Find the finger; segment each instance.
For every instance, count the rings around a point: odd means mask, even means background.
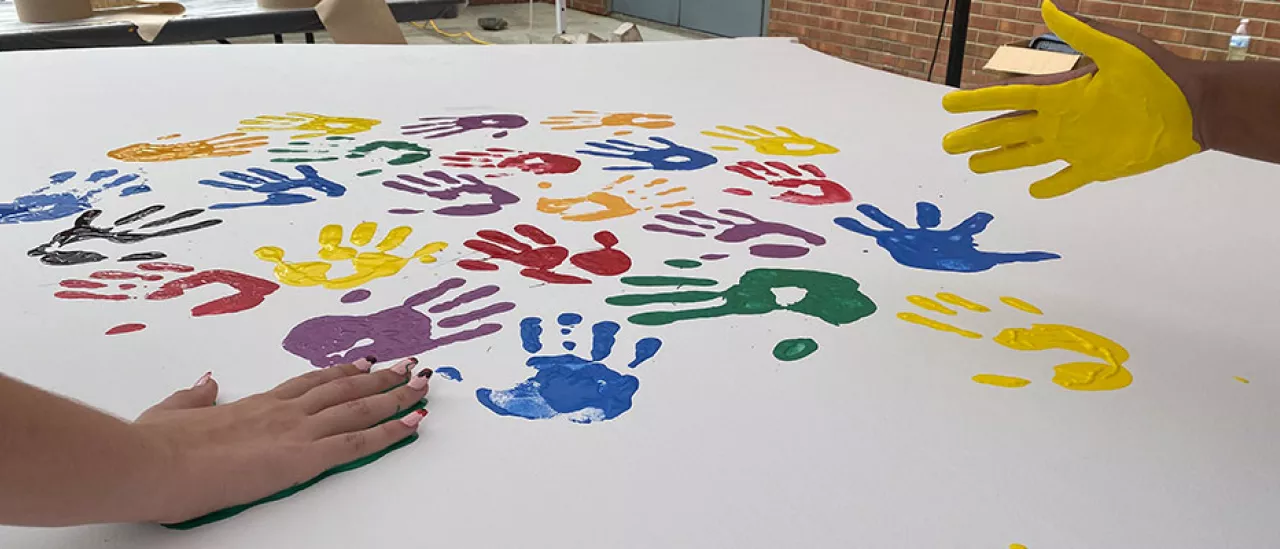
[[[319,233],[318,238],[318,242],[323,251],[331,252],[336,249],[341,245],[343,234],[343,230],[341,225],[331,224],[323,227]]]
[[[402,245],[414,230],[409,226],[398,226],[389,231],[382,241],[377,244],[376,249],[382,252],[386,252],[395,249]]]
[[[257,185],[261,185],[269,183],[267,180],[240,172],[230,171],[224,171],[219,174],[226,178]]]
[[[507,234],[500,231],[492,230],[482,230],[477,232],[477,236],[496,244],[508,247],[519,252],[527,251],[532,249],[532,247],[519,241]]]
[[[444,171],[437,170],[433,170],[422,173],[424,176],[444,182],[442,183],[455,184],[459,181]],[[427,182],[415,177],[413,177],[413,181],[420,181],[425,184],[428,184],[432,186],[439,186],[439,184]],[[412,176],[400,176],[403,178],[407,178]]]
[[[381,184],[386,187],[402,191],[420,195],[426,194],[429,192],[421,188],[415,187],[396,181],[385,181]],[[401,176],[401,178],[405,178],[405,176]]]
[[[782,126],[778,126],[778,130],[790,137],[795,138],[802,138],[802,136],[790,128]]]
[[[616,151],[627,153],[635,152],[635,149],[631,147],[624,148],[619,146],[601,142],[587,142],[586,145],[594,148]]]
[[[734,140],[743,141],[748,141],[748,138],[734,135],[730,135],[723,133],[712,131],[702,131],[701,133],[704,135],[717,138]],[[745,134],[753,138],[755,137],[750,134]]]
[[[917,223],[920,228],[934,228],[940,225],[941,215],[940,209],[932,203],[922,201],[917,203]]]
[[[330,407],[383,392],[405,381],[405,375],[389,369],[348,376],[342,376],[313,388],[295,399],[307,414],[313,414]]]
[[[1017,145],[1009,146],[990,151],[974,154],[969,161],[970,169],[976,173],[988,173],[1044,164],[1058,159],[1055,147],[1044,143],[1033,144],[1023,143]]]
[[[212,378],[212,372],[205,372],[195,383],[191,388],[180,390],[175,392],[160,402],[143,412],[144,416],[152,411],[161,410],[191,409],[212,406],[215,402],[218,390],[218,385]]]
[[[1125,52],[1137,48],[1124,41],[1093,28],[1084,22],[1062,11],[1050,1],[1046,0],[1042,5],[1042,16],[1048,28],[1075,49],[1094,59],[1100,65],[1106,65],[1108,61],[1115,60]]]
[[[670,140],[660,137],[650,137],[650,140],[657,143],[665,145],[670,148],[682,147]]]
[[[1029,141],[1035,136],[1037,113],[1028,113],[1015,116],[1003,116],[977,123],[949,133],[943,138],[943,149],[950,154],[957,154],[1019,144]]]
[[[803,174],[786,163],[775,161],[767,161],[765,164],[770,167],[782,172],[793,177],[798,177]]]
[[[448,245],[444,242],[437,241],[425,244],[413,253],[412,258],[418,259],[422,263],[431,263],[437,261],[433,254],[447,249]]]
[[[759,136],[777,137],[777,133],[759,126],[753,125],[747,125],[746,128],[747,129],[754,132]],[[790,131],[790,130],[785,130],[793,134],[795,133]]]
[[[854,218],[848,217],[838,217],[833,220],[838,226],[856,233],[874,237],[878,236],[879,232],[866,226]]]
[[[267,393],[281,399],[291,399],[299,397],[312,389],[337,379],[367,373],[377,361],[376,357],[370,356],[348,364],[336,365],[331,367],[317,370],[291,378],[272,389]]]
[[[376,233],[377,227],[377,223],[373,222],[360,222],[351,232],[350,239],[351,243],[357,246],[364,246],[370,243]]]
[[[1030,188],[1030,193],[1033,197],[1042,199],[1055,197],[1067,194],[1083,186],[1096,181],[1073,166],[1069,166],[1049,177],[1032,184]]]
[[[248,171],[260,176],[277,181],[288,181],[288,176],[276,171],[262,168],[248,168]],[[300,172],[301,168],[299,168]]]
[[[203,185],[237,191],[244,191],[251,190],[254,188],[248,185],[225,182],[217,180],[199,180],[198,183]]]
[[[467,291],[448,301],[436,304],[429,308],[428,313],[437,314],[449,311],[462,305],[476,301],[497,293],[500,287],[493,285],[487,285],[479,288]],[[449,327],[444,325],[442,320],[438,325]]]
[[[540,245],[552,245],[556,244],[556,240],[551,236],[540,229],[534,226],[526,224],[521,224],[514,227],[514,231],[523,236]]]
[[[819,168],[815,165],[811,164],[802,164],[798,167],[802,170],[816,177],[825,179],[827,176],[824,171]]]
[[[984,212],[977,212],[951,229],[949,232],[954,235],[963,235],[972,236],[984,231],[988,225],[994,218],[991,214]]]
[[[887,228],[899,231],[907,231],[906,226],[886,214],[878,208],[870,204],[860,204],[856,209],[872,220]]]
[[[317,462],[315,471],[323,471],[377,453],[414,434],[418,424],[428,414],[424,408],[407,415],[400,419],[386,422],[364,430],[335,435],[316,441],[313,445]]]
[[[766,181],[768,180],[757,172],[757,171],[772,175],[772,172],[762,165],[756,162],[748,161],[744,161],[734,165],[728,166],[725,169],[743,176],[760,181]]]
[[[998,85],[981,89],[953,91],[944,96],[942,102],[944,109],[952,113],[963,113],[981,111],[1004,110],[1036,110],[1042,90],[1040,86],[1016,84],[1012,85]]]
[[[416,359],[406,359],[400,362],[406,365],[400,378],[402,384],[384,392],[342,403],[325,409],[309,417],[306,421],[306,427],[315,440],[342,433],[364,429],[373,426],[402,411],[410,408],[428,394],[428,382],[431,370],[426,368],[417,376],[413,376],[412,367],[416,365]]]

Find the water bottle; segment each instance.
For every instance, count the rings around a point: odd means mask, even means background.
[[[1227,57],[1227,61],[1240,61],[1245,59],[1249,49],[1250,41],[1250,37],[1248,33],[1248,27],[1249,19],[1242,19],[1239,25],[1230,40]]]

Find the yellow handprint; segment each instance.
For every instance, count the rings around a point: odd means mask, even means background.
[[[603,127],[636,127],[648,129],[661,129],[671,127],[675,125],[670,115],[658,114],[623,112],[617,113],[602,113],[597,111],[583,110],[574,110],[572,115],[562,116],[550,116],[540,124],[551,126],[551,130],[574,130],[591,129]],[[613,135],[626,135],[633,132],[630,130],[617,130]]]
[[[246,137],[244,133],[229,133],[209,138],[185,142],[169,143],[136,143],[109,151],[106,156],[126,162],[159,162],[199,158],[236,156],[249,154],[253,148],[264,146],[268,143],[268,139],[262,136]],[[160,141],[180,137],[180,133],[157,138]]]
[[[273,115],[261,115],[251,119],[241,120],[238,131],[246,132],[269,131],[299,131],[306,132],[293,135],[290,139],[309,139],[317,137],[354,134],[367,131],[380,124],[380,120],[363,118],[339,117],[297,112],[290,112],[283,116]]]
[[[1038,199],[1064,195],[1092,182],[1107,181],[1152,170],[1201,151],[1195,135],[1191,107],[1178,82],[1166,70],[1180,65],[1177,56],[1135,33],[1085,23],[1060,11],[1050,0],[1043,1],[1041,14],[1050,30],[1095,60],[1097,66],[1052,76],[1013,80],[1005,85],[948,93],[943,99],[944,108],[953,113],[1009,110],[1018,112],[981,122],[945,135],[942,148],[952,154],[987,150],[971,157],[969,163],[973,172],[986,173],[1064,160],[1071,165],[1031,185],[1030,194]]]
[[[388,253],[402,245],[412,232],[412,228],[407,226],[394,227],[376,246],[376,252],[361,252],[355,248],[342,245],[343,227],[334,224],[323,227],[319,234],[320,249],[317,255],[323,261],[295,262],[284,262],[285,252],[280,248],[272,246],[259,247],[254,253],[258,258],[275,264],[274,273],[280,282],[294,286],[313,286],[320,285],[330,289],[347,289],[356,287],[375,279],[395,275],[412,260],[416,259],[423,263],[431,263],[437,261],[433,254],[446,249],[447,244],[443,242],[433,242],[425,245],[409,257],[402,257]],[[372,241],[377,231],[377,224],[372,222],[362,222],[351,231],[350,242],[357,247],[364,247]],[[329,279],[328,273],[335,262],[351,261],[353,273],[344,277]]]
[[[1053,382],[1067,389],[1089,391],[1121,389],[1131,384],[1133,375],[1122,365],[1130,358],[1127,350],[1117,343],[1097,334],[1070,325],[1044,324],[1032,324],[1030,328],[1006,328],[994,337],[994,341],[1010,349],[1032,351],[1058,349],[1076,352],[1097,359],[1102,362],[1075,362],[1056,365]],[[907,301],[925,310],[952,316],[958,315],[949,305],[980,313],[990,312],[990,308],[957,295],[943,292],[936,294],[935,299],[919,295],[907,296]],[[897,316],[902,320],[934,329],[976,339],[983,338],[981,334],[911,312],[900,312]],[[1030,384],[1029,379],[993,374],[980,374],[973,377],[976,382],[1006,387],[1020,387]],[[1006,305],[1029,314],[1041,315],[1042,311],[1033,305],[1017,298],[1005,296],[999,299]]]
[[[597,221],[627,216],[643,211],[649,211],[656,207],[666,209],[690,206],[695,203],[691,200],[683,200],[652,206],[641,204],[639,208],[631,204],[627,198],[611,192],[617,186],[626,184],[634,179],[635,175],[625,175],[596,191],[580,197],[558,198],[540,198],[537,204],[537,209],[542,212],[560,215],[561,219],[569,221]],[[637,201],[645,201],[650,198],[645,189],[652,189],[651,194],[662,197],[684,193],[688,189],[682,186],[666,187],[670,180],[663,178],[656,178],[645,184],[639,190],[632,186],[626,190],[624,194],[636,196]],[[568,213],[571,208],[581,204],[590,204],[600,207],[581,213]],[[550,188],[550,183],[541,182],[539,188]]]
[[[839,149],[810,137],[801,135],[789,128],[778,126],[776,132],[754,125],[747,125],[745,130],[721,125],[716,128],[721,131],[702,131],[705,136],[741,141],[753,147],[757,153],[770,155],[793,156],[809,156],[838,153]],[[712,149],[723,150],[737,150],[736,147],[716,146]]]

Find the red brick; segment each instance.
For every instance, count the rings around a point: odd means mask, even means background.
[[[1213,16],[1199,13],[1178,11],[1166,11],[1164,24],[1200,30],[1211,30],[1214,19]]]
[[[1225,50],[1228,46],[1230,36],[1223,34],[1217,34],[1198,31],[1186,31],[1183,43],[1190,45],[1199,46],[1208,48]]]
[[[998,24],[997,30],[1001,32],[1024,37],[1031,38],[1034,29],[1034,25],[1027,23],[1004,20]]]
[[[983,15],[987,15],[1005,19],[1015,19],[1017,14],[1017,8],[1013,6],[994,4],[980,4],[980,11]]]
[[[1230,15],[1237,15],[1241,14],[1243,4],[1242,0],[1195,0],[1193,6],[1194,11],[1212,12]]]
[[[1104,2],[1093,0],[1082,0],[1078,12],[1083,15],[1115,17],[1120,15],[1121,11],[1121,5],[1110,2]]]
[[[1249,52],[1250,54],[1276,58],[1280,58],[1280,41],[1265,40],[1259,39],[1252,40]]]
[[[1165,23],[1166,14],[1166,10],[1155,9],[1146,7],[1136,6],[1123,6],[1120,11],[1119,17],[1123,19],[1156,24]]]
[[[1261,35],[1267,38],[1271,38],[1280,39],[1280,23],[1276,22],[1270,22],[1266,24],[1264,31]]]
[[[836,8],[832,6],[810,4],[809,6],[808,13],[822,17],[835,17],[837,14]]]
[[[915,21],[899,17],[887,17],[886,26],[897,30],[914,31]]]
[[[1146,4],[1153,6],[1188,10],[1191,8],[1192,0],[1146,0]]]
[[[941,20],[942,10],[913,6],[903,8],[903,16],[914,19],[926,21],[937,21]]]
[[[915,24],[914,31],[932,36],[937,36],[941,24],[929,22],[920,21]],[[1279,25],[1276,29],[1280,29]]]
[[[1033,23],[1041,23],[1042,21],[1040,10],[1036,9],[1022,8],[1018,8],[1015,19],[1022,21]]]
[[[887,21],[887,16],[869,12],[865,12],[860,15],[858,21],[861,23],[876,26],[884,26]]]
[[[1214,21],[1209,30],[1226,33],[1233,33],[1239,24],[1240,19],[1231,17],[1218,16],[1214,17]],[[1256,24],[1251,22],[1250,26],[1252,27]]]
[[[970,29],[995,30],[998,26],[1000,21],[998,19],[991,17],[977,15],[970,18]]]
[[[903,11],[903,5],[893,2],[875,2],[874,11],[881,13],[895,15],[902,15]]]
[[[1206,51],[1202,48],[1177,44],[1172,44],[1164,46],[1177,55],[1190,59],[1199,60],[1203,58]]]
[[[902,42],[912,46],[923,47],[932,46],[935,41],[934,36],[912,33],[904,33]]]
[[[1186,31],[1177,28],[1154,25],[1141,25],[1139,32],[1144,35],[1155,40],[1171,43],[1179,43],[1183,41]]]
[[[1245,17],[1260,19],[1280,20],[1280,3],[1273,0],[1266,0],[1264,1],[1249,1],[1244,4],[1242,14]]]

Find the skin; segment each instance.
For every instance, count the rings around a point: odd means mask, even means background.
[[[416,390],[404,385],[383,393],[410,378],[389,369],[366,372],[349,363],[297,376],[264,393],[214,406],[218,388],[216,380],[175,392],[130,422],[0,375],[0,521],[4,525],[54,526],[115,522],[178,522],[233,505],[250,502],[309,479],[334,466],[372,454],[414,433],[416,428],[400,421],[378,422],[417,402],[428,392],[428,385]]]

